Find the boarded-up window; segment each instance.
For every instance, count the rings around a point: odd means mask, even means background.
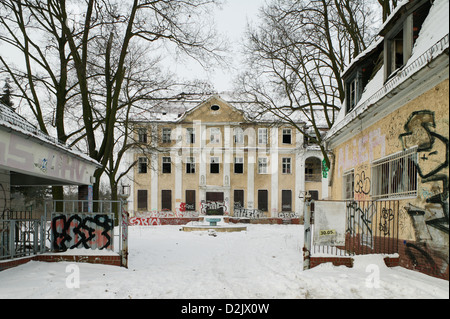
[[[172,197],[171,190],[162,190],[161,197],[161,209],[164,210],[172,211]]]
[[[258,190],[258,210],[265,212],[269,211],[268,210],[268,191],[266,190]]]
[[[242,190],[234,190],[234,208],[240,208],[244,207],[244,191]]]
[[[282,190],[282,211],[292,211],[292,191],[290,190]]]
[[[148,206],[148,194],[147,190],[138,190],[137,193],[138,210],[147,210]]]
[[[196,195],[195,190],[186,190],[186,211],[195,211],[196,209]]]

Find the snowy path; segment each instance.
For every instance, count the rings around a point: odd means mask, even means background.
[[[103,265],[79,264],[80,288],[67,288],[66,281],[71,272],[65,272],[70,263],[54,263],[30,262],[22,266],[0,272],[0,298],[141,298],[190,299],[297,298],[449,298],[449,282],[398,267],[386,268],[380,256],[363,256],[356,258],[354,269],[326,264],[307,271],[302,271],[303,226],[299,225],[248,225],[248,232],[232,233],[219,233],[214,237],[205,232],[181,232],[178,226],[131,227],[129,237],[129,269]],[[379,273],[379,288],[365,282],[376,272],[366,272],[368,264]]]

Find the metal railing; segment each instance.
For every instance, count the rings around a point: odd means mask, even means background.
[[[45,219],[49,215],[51,223],[51,233],[50,238],[51,246],[51,250],[63,250],[76,248],[99,249],[104,249],[121,252],[122,248],[122,240],[117,241],[119,246],[117,251],[115,245],[116,237],[122,237],[122,214],[124,201],[118,200],[114,201],[96,200],[53,200],[47,202],[45,206]],[[116,231],[115,226],[120,226]]]
[[[342,212],[342,218],[345,218],[345,244],[340,246],[328,245],[318,245],[312,242],[311,250],[312,254],[324,254],[336,256],[349,256],[363,254],[389,254],[398,253],[399,225],[399,200],[370,200],[368,201],[345,201],[345,212]],[[321,201],[316,201],[316,204]]]
[[[43,220],[33,219],[0,219],[0,260],[33,255],[34,254],[45,251],[45,241],[44,234],[45,224]]]

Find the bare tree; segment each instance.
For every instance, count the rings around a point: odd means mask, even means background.
[[[299,1],[275,0],[261,9],[260,16],[261,21],[257,27],[248,27],[245,51],[247,58],[247,71],[240,75],[239,90],[258,104],[260,112],[256,115],[270,114],[297,127],[298,131],[311,140],[315,140],[320,147],[329,168],[329,164],[326,148],[321,144],[323,131],[330,128],[333,124],[345,95],[345,90],[341,75],[349,61],[367,47],[374,33],[371,13],[366,1],[334,0],[319,0]],[[305,125],[298,125],[303,121]]]
[[[396,8],[398,4],[398,0],[378,0],[378,2],[380,5],[382,9],[382,18],[383,22],[386,21],[387,17],[391,14],[392,10]]]
[[[83,0],[67,2],[63,0],[25,0],[21,1],[1,1],[2,14],[0,21],[2,39],[22,52],[25,62],[24,69],[14,67],[4,59],[0,59],[2,71],[10,74],[20,92],[19,96],[25,100],[35,116],[41,130],[47,133],[55,126],[59,140],[70,143],[85,151],[102,165],[93,173],[97,181],[94,185],[94,198],[97,198],[101,177],[109,165],[109,172],[116,172],[110,167],[117,167],[112,161],[119,161],[121,156],[112,157],[121,153],[114,149],[118,138],[126,138],[127,134],[117,136],[115,130],[126,122],[130,109],[139,104],[149,107],[149,101],[163,98],[163,92],[176,83],[171,82],[172,75],[162,73],[158,67],[161,49],[168,47],[177,54],[183,54],[203,61],[212,60],[220,61],[221,44],[216,38],[210,25],[206,25],[207,11],[220,0],[203,0],[183,1],[167,0],[145,1]],[[49,111],[39,95],[43,92],[57,102]],[[52,121],[48,121],[46,114],[51,114]],[[126,141],[120,144],[128,148]],[[77,109],[68,107],[77,104]]]

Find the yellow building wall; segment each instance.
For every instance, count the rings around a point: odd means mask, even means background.
[[[354,196],[356,200],[371,200],[371,181],[372,177],[371,166],[373,161],[418,145],[418,166],[420,171],[418,183],[417,196],[400,199],[400,215],[399,238],[415,240],[416,230],[407,209],[413,206],[425,211],[425,220],[443,218],[444,214],[442,203],[430,203],[429,201],[433,196],[440,195],[442,200],[447,202],[447,219],[448,217],[448,150],[449,128],[449,81],[445,80],[435,87],[403,106],[369,127],[364,127],[364,122],[361,123],[361,131],[345,142],[333,149],[335,160],[331,193],[333,199],[343,199],[343,173],[354,168],[355,191]],[[448,231],[446,238],[448,250]]]

